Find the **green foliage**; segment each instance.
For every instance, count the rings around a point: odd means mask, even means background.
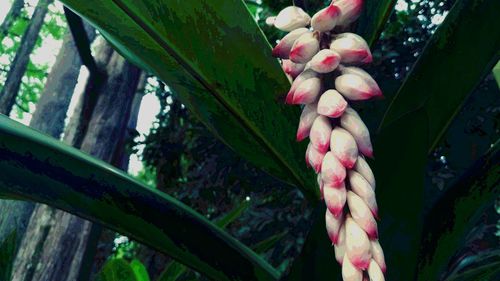
[[[145,186],[113,167],[18,123],[0,115],[0,167],[5,173],[0,179],[0,196],[26,200],[28,199],[50,204],[55,207],[100,223],[116,231],[165,253],[214,279],[221,280],[277,280],[278,274],[274,269],[256,254],[200,215],[183,204],[167,195]]]
[[[95,281],[150,281],[149,276],[143,264],[139,261],[135,259],[130,262],[124,259],[120,258],[114,258],[107,261],[97,276]]]
[[[114,3],[103,1],[82,2],[71,0],[62,1],[95,24],[123,55],[155,74],[161,79],[169,82],[169,86],[207,127],[233,149],[261,168],[285,181],[298,186],[309,199],[319,198],[313,172],[304,168],[302,163],[305,144],[294,144],[293,139],[296,127],[289,121],[299,115],[299,109],[286,106],[281,102],[289,84],[276,59],[271,57],[267,42],[242,3],[238,1],[216,4],[211,1],[187,1],[171,3],[163,0],[149,1],[133,1],[125,0]],[[196,25],[204,25],[203,29],[211,32],[200,32]],[[246,50],[246,52],[228,52],[228,50]],[[200,56],[204,58],[203,63],[199,61]],[[126,34],[120,30],[130,30]],[[149,51],[144,53],[145,45]],[[136,36],[130,37],[130,32]]]
[[[19,119],[23,118],[24,113],[33,113],[33,106],[37,101],[44,87],[50,66],[45,64],[35,64],[31,59],[26,72],[22,79],[22,83],[16,100],[16,105],[14,111]],[[21,16],[16,19],[9,30],[7,35],[0,43],[0,54],[6,57],[9,63],[4,64],[0,64],[0,85],[4,84],[9,67],[12,62],[19,47],[21,38],[27,27],[29,22],[29,16],[25,8],[21,10]],[[66,29],[66,25],[63,14],[56,9],[54,4],[49,6],[49,11],[47,14],[35,47],[34,53],[38,52],[40,48],[45,40],[52,40],[61,41]]]

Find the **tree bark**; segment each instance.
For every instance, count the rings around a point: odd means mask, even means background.
[[[33,15],[27,28],[22,37],[19,48],[8,72],[6,81],[0,93],[0,113],[7,115],[9,114],[15,102],[23,76],[27,68],[29,61],[29,57],[35,46],[39,33],[44,21],[45,16],[48,10],[48,5],[54,1],[52,0],[40,0],[37,5]]]
[[[5,17],[4,20],[0,26],[0,38],[4,38],[8,33],[8,31],[13,24],[20,15],[21,11],[24,6],[24,0],[14,0],[9,11]]]
[[[41,281],[78,280],[82,264],[87,264],[85,255],[95,246],[97,239],[90,239],[99,236],[92,223],[62,211],[52,209],[44,205],[40,205],[35,208],[26,233],[15,261],[12,279],[14,281]],[[131,106],[141,71],[136,67],[126,61],[117,53],[113,52],[106,67],[107,78],[97,90],[97,101],[89,123],[87,132],[82,142],[81,149],[93,156],[108,162],[112,161],[117,150],[117,140],[122,139],[130,117]],[[72,137],[69,133],[68,138]]]
[[[55,138],[59,138],[64,127],[64,122],[68,107],[76,85],[81,66],[81,62],[70,33],[68,32],[64,38],[62,46],[57,56],[56,61],[48,78],[30,123],[31,127],[51,136]],[[14,231],[16,234],[16,241],[15,248],[19,244],[25,231],[32,212],[35,206],[33,202],[12,200],[0,200],[0,243]],[[95,36],[95,31],[89,26],[87,26],[87,32],[92,41]]]

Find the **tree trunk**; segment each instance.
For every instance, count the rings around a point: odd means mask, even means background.
[[[97,240],[90,237],[98,237],[98,233],[90,222],[62,211],[52,209],[43,205],[39,205],[35,208],[26,233],[15,261],[12,279],[14,281],[39,281],[78,280],[82,264],[87,264],[85,254],[94,247]],[[107,162],[111,162],[117,149],[117,141],[123,137],[128,122],[130,118],[130,110],[140,74],[140,70],[126,61],[117,53],[113,52],[106,67],[107,78],[98,89],[96,106],[92,111],[92,116],[88,125],[88,129],[81,146],[82,150]]]
[[[24,0],[14,0],[11,7],[4,20],[0,26],[0,38],[4,38],[8,33],[8,31],[13,24],[20,15],[21,11],[24,6]]]
[[[6,81],[0,93],[0,113],[7,115],[9,114],[15,102],[23,76],[27,68],[29,61],[29,57],[35,46],[39,33],[44,21],[45,16],[48,10],[48,5],[54,1],[52,0],[40,0],[37,5],[29,24],[22,37],[19,48],[8,72]]]
[[[31,127],[51,136],[55,138],[59,138],[64,127],[64,122],[68,107],[76,85],[81,65],[80,59],[72,38],[69,31],[64,38],[62,46],[57,56],[56,61],[48,78],[30,123]],[[27,201],[7,200],[0,200],[0,244],[7,236],[15,231],[16,235],[15,244],[14,246],[16,250],[20,242],[25,231],[35,204]],[[92,41],[95,36],[95,31],[88,25],[87,32]]]

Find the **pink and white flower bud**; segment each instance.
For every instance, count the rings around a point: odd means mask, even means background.
[[[378,210],[375,193],[373,187],[365,179],[362,175],[354,171],[349,171],[348,176],[348,180],[352,191],[362,198],[369,208],[374,216],[378,218]]]
[[[347,191],[343,183],[339,186],[332,186],[326,183],[323,188],[323,192],[324,200],[329,211],[333,216],[338,217],[342,215],[344,207],[346,202]]]
[[[371,247],[372,257],[379,266],[383,273],[385,274],[386,270],[386,266],[384,254],[383,250],[378,240],[375,240],[371,241]]]
[[[286,97],[285,103],[290,104],[293,102],[293,99],[295,91],[301,83],[310,78],[317,77],[318,75],[317,73],[311,70],[305,70],[305,71],[298,75],[295,80],[294,80],[288,93]]]
[[[309,15],[300,8],[295,6],[288,6],[279,12],[274,21],[274,26],[280,30],[289,32],[295,29],[307,26],[310,22],[311,19]]]
[[[311,59],[319,50],[319,41],[316,33],[307,32],[301,35],[294,43],[290,52],[289,57],[293,62],[298,63],[306,63],[311,60]]]
[[[370,241],[365,231],[349,216],[347,216],[345,224],[346,224],[346,254],[353,265],[360,270],[364,270],[368,268],[371,257],[370,246]]]
[[[314,30],[322,32],[326,32],[332,30],[335,26],[340,15],[340,8],[332,4],[327,7],[319,11],[313,16],[311,21],[311,25]]]
[[[296,136],[296,140],[298,141],[302,141],[303,140],[309,136],[310,130],[314,121],[318,115],[317,112],[317,108],[316,104],[309,104],[304,107],[301,115],[299,120],[299,124]]]
[[[334,155],[332,152],[327,152],[324,157],[321,168],[322,179],[325,185],[342,188],[344,186],[344,182],[346,175],[346,169]]]
[[[273,57],[278,57],[283,59],[287,59],[294,43],[299,37],[305,33],[311,32],[306,28],[299,28],[290,32],[281,39],[277,45],[273,48],[272,53]]]
[[[310,131],[310,140],[312,144],[316,149],[322,153],[326,153],[329,149],[330,139],[332,128],[330,121],[327,117],[319,115],[314,121]]]
[[[325,213],[325,219],[327,232],[329,237],[332,242],[332,244],[338,244],[340,228],[344,222],[344,216],[342,212],[338,217],[334,215],[327,209]]]
[[[351,215],[354,220],[367,234],[370,239],[378,239],[378,233],[377,224],[370,210],[364,201],[357,195],[354,192],[350,191],[347,194],[347,202]]]
[[[333,118],[337,118],[341,116],[347,107],[348,103],[347,102],[340,93],[335,90],[328,90],[323,93],[320,97],[317,108],[317,113],[326,116]]]
[[[337,261],[340,265],[342,265],[344,256],[345,254],[345,234],[346,236],[345,229],[345,218],[343,223],[342,223],[340,228],[338,237],[337,242],[334,246],[335,257]]]
[[[384,273],[383,272],[375,260],[372,259],[370,262],[368,269],[368,274],[370,278],[370,281],[385,281]]]
[[[340,123],[343,128],[350,132],[356,141],[357,146],[359,151],[364,155],[368,157],[373,157],[373,150],[368,129],[355,110],[349,107],[347,107],[340,119]]]
[[[336,69],[340,62],[340,55],[333,51],[328,49],[324,49],[319,51],[316,55],[314,55],[308,65],[311,69],[319,73],[327,73],[331,72]]]
[[[362,270],[361,270],[353,264],[347,254],[345,254],[343,259],[342,268],[342,275],[343,281],[363,281],[363,274]]]
[[[369,90],[364,92],[370,92],[371,97],[383,97],[382,92],[376,81],[371,77],[371,75],[362,69],[357,67],[350,67],[340,66],[339,68],[341,72],[343,75],[348,74],[356,75],[360,77],[364,80],[364,82],[362,86],[367,89]]]
[[[307,154],[306,158],[310,166],[311,165],[317,174],[319,172],[321,171],[322,162],[325,155],[325,153],[320,152],[310,143],[306,152]]]
[[[308,79],[304,81],[298,86],[293,95],[293,99],[292,104],[309,104],[313,103],[317,101],[319,97],[321,89],[321,81],[318,77],[314,77]]]
[[[355,139],[349,132],[344,129],[340,127],[336,127],[332,130],[330,144],[330,149],[337,158],[347,169],[351,169],[355,164],[358,157],[358,150]]]
[[[363,156],[358,156],[358,158],[354,167],[354,170],[363,176],[364,179],[370,184],[374,191],[376,186],[376,182],[375,177],[370,167],[366,161]]]
[[[336,0],[338,1],[334,1],[334,4],[339,7],[341,13],[337,24],[343,26],[345,26],[353,22],[358,18],[361,13],[363,5],[363,0]]]
[[[330,49],[335,51],[340,55],[342,63],[353,63],[357,64],[362,63],[371,63],[373,58],[367,43],[362,37],[356,34],[352,33],[342,33],[337,36],[330,44]]]
[[[282,62],[282,68],[284,71],[284,72],[288,74],[293,78],[297,77],[303,71],[305,67],[305,64],[299,64],[295,63],[290,60],[286,59],[285,58]]]

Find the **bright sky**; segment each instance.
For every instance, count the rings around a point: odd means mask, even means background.
[[[142,100],[138,116],[137,129],[141,136],[141,139],[148,134],[151,127],[160,108],[158,99],[152,94],[147,94]],[[46,64],[52,67],[62,42],[49,37],[44,39],[41,47],[34,51],[34,52],[30,57],[35,64]],[[68,116],[71,116],[74,111],[77,102],[84,88],[86,80],[88,76],[88,72],[85,67],[82,67],[76,88],[68,110]],[[136,175],[143,167],[138,155],[132,155],[130,159],[129,170],[130,173]],[[0,22],[2,22],[7,14],[13,0],[0,0]],[[31,114],[25,114],[22,120],[17,119],[15,115],[11,115],[12,118],[27,125],[30,122]],[[33,13],[34,8],[39,0],[27,0],[29,14]],[[55,4],[50,6],[51,11],[57,10],[62,12],[62,5],[56,1]],[[6,59],[5,57],[0,55],[0,62]],[[35,105],[31,105],[30,107],[33,112],[35,108]],[[6,37],[4,44],[9,44],[8,39]]]

